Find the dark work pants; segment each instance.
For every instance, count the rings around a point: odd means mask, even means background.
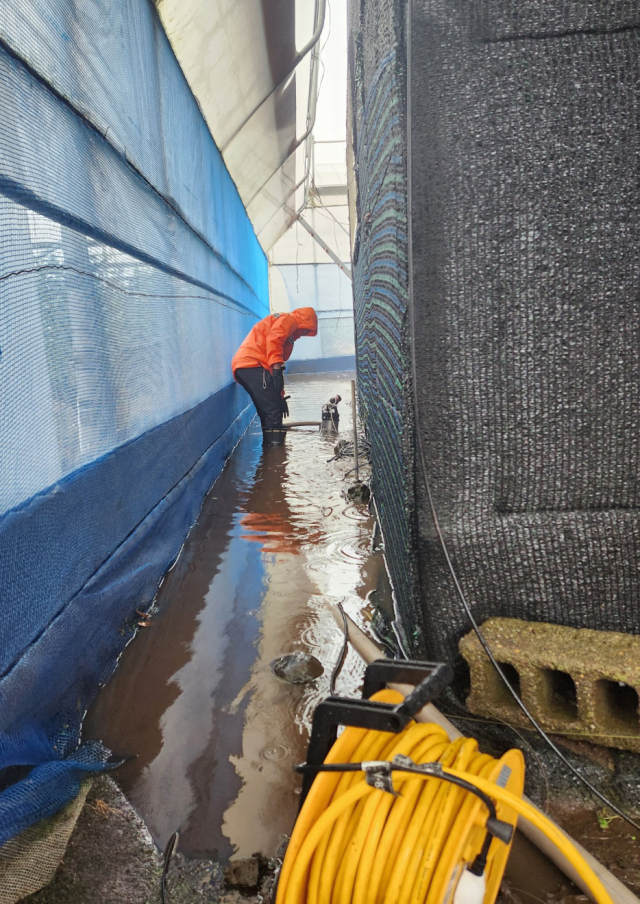
[[[275,387],[272,375],[269,370],[259,367],[252,368],[241,368],[235,371],[235,378],[249,394],[255,406],[262,425],[264,442],[273,445],[282,445],[286,431],[282,425],[283,418],[282,401],[279,391]]]

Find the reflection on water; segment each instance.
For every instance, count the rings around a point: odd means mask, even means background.
[[[85,736],[102,738],[116,753],[137,755],[118,772],[118,779],[161,847],[178,827],[182,852],[192,856],[248,856],[257,851],[274,855],[283,835],[290,832],[297,808],[298,779],[292,774],[291,765],[304,759],[309,722],[317,701],[327,695],[331,671],[343,639],[325,603],[343,601],[349,614],[362,622],[364,601],[371,590],[389,598],[379,554],[371,553],[373,523],[366,509],[347,503],[342,494],[349,462],[329,462],[335,441],[309,429],[291,432],[284,447],[262,450],[260,426],[254,424],[239,444],[206,501],[179,560],[160,590],[157,614],[125,652],[117,671],[86,719]],[[349,398],[348,374],[289,380],[291,419],[319,419],[321,406],[335,391]],[[324,674],[307,685],[286,684],[275,677],[269,665],[281,654],[299,650],[316,656],[324,666]],[[349,653],[338,683],[338,693],[356,693],[363,669],[355,654]],[[340,424],[343,434],[351,430],[351,410],[343,401]]]

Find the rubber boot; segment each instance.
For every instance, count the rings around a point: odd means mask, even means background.
[[[285,428],[271,428],[269,429],[263,429],[263,445],[270,446],[280,446],[284,445],[285,437],[287,432]]]

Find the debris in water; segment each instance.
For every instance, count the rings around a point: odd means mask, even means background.
[[[348,458],[353,458],[355,453],[355,445],[353,440],[340,439],[334,447],[334,456],[326,461],[329,463],[336,460]],[[370,459],[371,443],[363,436],[359,436],[358,441],[358,457],[362,459],[367,463]]]
[[[321,676],[324,671],[323,666],[315,656],[299,651],[280,656],[271,663],[271,668],[275,676],[288,683],[295,684],[305,684]]]
[[[370,498],[370,490],[366,483],[358,482],[347,489],[347,495],[350,500],[355,502],[368,503]]]
[[[249,858],[230,861],[228,866],[224,869],[224,877],[227,884],[231,886],[249,889],[257,887],[259,879],[260,865],[260,859],[255,855]]]
[[[348,440],[342,439],[334,446],[334,453],[336,457],[339,457],[344,451],[350,445]]]

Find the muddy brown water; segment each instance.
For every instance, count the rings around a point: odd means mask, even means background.
[[[175,830],[180,830],[180,850],[186,857],[224,859],[249,856],[257,851],[273,857],[292,828],[298,808],[300,782],[291,767],[305,758],[311,716],[317,703],[328,694],[330,675],[342,647],[342,637],[326,605],[342,601],[347,612],[364,628],[372,615],[371,598],[390,615],[392,598],[381,552],[373,542],[374,523],[365,506],[348,503],[343,494],[354,478],[346,474],[352,462],[328,462],[338,438],[302,428],[288,435],[285,447],[263,450],[260,427],[255,421],[237,446],[212,489],[176,563],[163,582],[148,627],[142,627],[122,656],[117,670],[86,717],[84,736],[103,740],[115,753],[136,757],[114,774],[161,849]],[[508,866],[500,904],[580,900],[555,868],[525,839],[518,835]],[[351,437],[350,373],[289,379],[291,419],[319,420],[322,403],[340,392],[340,438]],[[270,666],[279,656],[296,651],[314,656],[324,667],[324,673],[305,685],[289,684],[275,677]],[[364,665],[350,650],[338,680],[337,692],[352,695],[358,693]]]
[[[343,640],[326,603],[343,601],[346,611],[362,625],[367,613],[367,596],[374,590],[383,602],[391,598],[380,552],[372,551],[373,521],[365,507],[347,502],[342,493],[353,480],[345,475],[352,463],[328,462],[338,438],[303,428],[291,432],[283,448],[262,449],[260,425],[254,422],[235,450],[207,498],[175,567],[167,576],[158,595],[157,610],[123,654],[116,673],[100,695],[85,721],[85,737],[99,738],[119,754],[135,756],[115,776],[161,848],[175,830],[180,829],[180,851],[191,857],[250,856],[255,850],[274,856],[284,836],[290,833],[297,809],[299,783],[291,767],[305,758],[309,723],[316,704],[328,694],[330,674]],[[338,391],[345,401],[340,403],[340,435],[349,439],[351,428],[349,374],[293,378],[289,381],[291,420],[319,419],[322,404]],[[296,651],[312,654],[323,664],[324,674],[307,685],[288,685],[273,675],[270,665],[279,655]],[[338,680],[338,692],[353,694],[359,688],[363,667],[357,656],[350,651]]]

